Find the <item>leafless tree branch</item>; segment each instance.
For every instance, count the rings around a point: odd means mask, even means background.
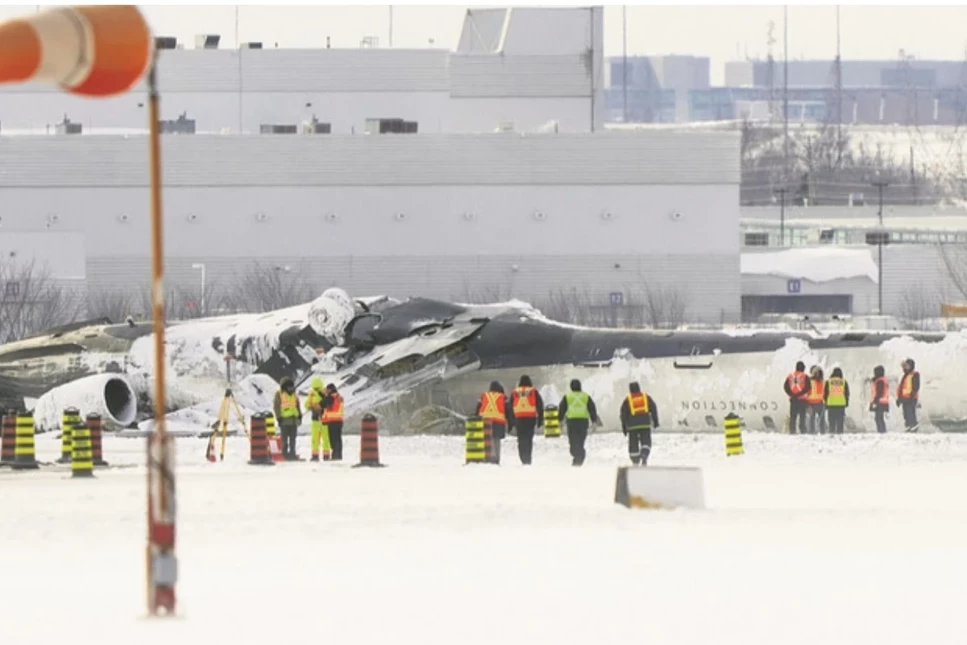
[[[84,301],[78,294],[52,279],[48,269],[31,261],[21,263],[0,261],[0,341],[9,342],[54,327],[74,322],[84,311]]]

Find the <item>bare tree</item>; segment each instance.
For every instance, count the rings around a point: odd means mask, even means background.
[[[135,299],[132,293],[127,291],[113,290],[115,291],[98,291],[88,296],[87,312],[89,318],[106,318],[115,323],[124,320],[129,316],[138,312],[134,305]]]
[[[84,310],[84,303],[78,295],[52,279],[46,267],[40,267],[32,260],[24,263],[0,262],[0,333],[2,342],[9,342],[57,326],[74,322]]]
[[[938,254],[943,265],[945,274],[954,288],[963,299],[967,299],[967,250],[963,245],[937,244]]]
[[[648,323],[655,328],[675,328],[685,323],[688,304],[688,298],[680,289],[659,285],[645,285],[644,290],[645,315]]]
[[[904,290],[899,300],[897,312],[898,316],[914,329],[925,330],[927,319],[939,316],[940,312],[939,298],[936,292],[919,283]]]
[[[510,289],[501,284],[495,284],[483,285],[476,287],[472,287],[468,281],[465,281],[464,290],[463,301],[468,304],[488,304],[505,302],[511,299],[511,294]]]
[[[313,298],[314,289],[306,277],[307,272],[284,267],[265,265],[254,262],[240,275],[232,297],[226,297],[225,303],[231,303],[231,308],[238,311],[257,312],[265,312],[305,303]]]

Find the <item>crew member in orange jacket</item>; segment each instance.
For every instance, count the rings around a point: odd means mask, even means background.
[[[343,457],[343,446],[342,435],[344,416],[344,402],[335,385],[331,383],[326,386],[326,395],[321,402],[323,411],[322,422],[327,427],[332,451],[331,456],[331,461],[341,461]]]
[[[544,419],[544,403],[540,394],[533,386],[531,379],[528,375],[522,375],[519,380],[518,387],[514,389],[511,395],[511,406],[514,430],[517,436],[519,457],[522,464],[529,466],[532,462],[533,442],[536,428],[543,427]]]
[[[501,446],[501,440],[506,436],[507,428],[514,423],[513,411],[507,404],[507,398],[503,387],[498,381],[492,381],[488,391],[482,394],[476,412],[485,420],[490,420],[491,424],[494,450],[494,463],[500,464]]]
[[[919,403],[920,375],[915,369],[915,361],[909,358],[902,363],[903,374],[897,387],[897,406],[902,408],[906,432],[917,432],[919,428],[917,416],[917,408]]]
[[[806,434],[806,419],[807,399],[810,389],[810,378],[805,372],[805,365],[802,361],[798,361],[795,366],[795,370],[787,376],[784,385],[784,390],[789,398],[790,403],[789,422],[788,430],[790,434],[796,434],[797,422],[798,417],[798,430],[800,434]]]
[[[809,432],[816,435],[818,426],[819,433],[825,434],[827,429],[826,416],[826,410],[824,402],[824,374],[822,368],[818,366],[813,366],[810,371],[810,382],[809,393],[807,397],[809,424]]]
[[[878,433],[886,433],[887,429],[885,420],[885,416],[889,410],[889,390],[884,367],[881,365],[874,368],[874,376],[871,388],[871,394],[870,411],[875,412],[875,422]]]

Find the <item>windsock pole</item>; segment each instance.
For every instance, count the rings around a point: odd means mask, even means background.
[[[91,97],[113,96],[126,92],[137,83],[148,68],[152,244],[153,260],[152,292],[155,347],[155,426],[148,440],[147,550],[148,612],[156,616],[162,608],[169,615],[174,612],[177,569],[174,553],[175,520],[173,447],[165,430],[164,300],[158,93],[156,81],[156,53],[150,28],[138,8],[132,5],[98,5],[57,8],[0,23],[0,84],[39,81],[55,84],[69,93]]]
[[[165,309],[163,267],[164,262],[161,191],[161,173],[159,121],[160,116],[156,69],[157,54],[154,53],[148,74],[150,154],[153,324],[155,369],[155,424],[149,439],[147,579],[148,585],[148,612],[153,615],[163,613],[170,616],[175,610],[175,584],[177,577],[177,562],[175,556],[175,482],[172,443],[166,431],[166,393],[164,348],[165,338]]]

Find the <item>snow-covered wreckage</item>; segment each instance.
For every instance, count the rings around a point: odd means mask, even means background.
[[[176,435],[209,433],[228,384],[245,414],[269,410],[279,379],[290,375],[304,396],[314,375],[336,385],[346,400],[346,430],[353,433],[362,414],[377,413],[383,433],[461,432],[462,420],[474,411],[481,393],[496,379],[509,391],[527,373],[548,405],[557,403],[574,377],[595,400],[606,430],[619,430],[618,411],[631,381],[639,381],[661,408],[661,430],[720,431],[723,417],[734,411],[752,429],[783,430],[789,409],[781,384],[798,359],[826,370],[840,365],[854,390],[846,428],[856,430],[872,427],[867,399],[874,366],[884,365],[895,389],[901,361],[912,357],[923,376],[922,419],[935,427],[954,429],[967,417],[967,401],[959,393],[958,367],[967,354],[967,336],[952,333],[844,332],[830,333],[765,330],[671,331],[587,328],[554,322],[523,301],[475,306],[417,297],[401,301],[386,297],[353,299],[341,289],[329,289],[313,302],[263,314],[244,314],[170,323],[166,330],[166,358],[169,377],[166,424]],[[6,409],[33,409],[38,432],[57,429],[65,406],[102,415],[107,429],[124,433],[149,431],[153,423],[152,378],[154,367],[151,323],[101,321],[60,328],[0,347],[0,404]],[[226,372],[226,362],[233,368],[230,384]]]

